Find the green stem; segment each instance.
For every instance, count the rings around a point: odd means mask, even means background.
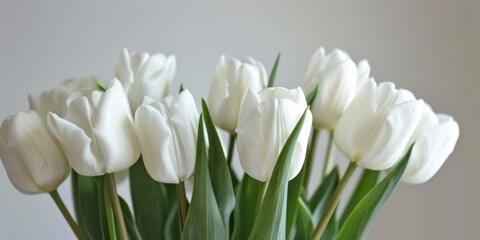
[[[344,175],[340,181],[327,206],[325,211],[316,228],[312,236],[312,240],[319,240],[323,233],[339,202],[342,193],[356,168],[356,164],[351,161]]]
[[[329,135],[329,139],[326,153],[325,158],[325,160],[322,173],[322,178],[325,179],[331,171],[333,167],[333,161],[335,153],[335,145],[333,139],[333,131],[331,130],[328,131]]]
[[[129,239],[124,219],[122,211],[118,197],[116,187],[114,174],[112,173],[107,173],[106,176],[109,197],[110,199],[117,228],[118,231],[120,236],[120,239],[125,240]]]
[[[178,198],[178,203],[180,211],[181,227],[181,229],[183,229],[185,224],[186,216],[187,218],[188,207],[185,190],[185,187],[184,182],[180,182],[180,183],[176,185],[177,194]]]
[[[308,185],[309,183],[314,161],[313,161],[315,153],[317,143],[320,131],[317,129],[313,128],[310,144],[307,149],[306,160],[305,167],[304,188],[308,190]]]
[[[78,239],[82,240],[86,239],[85,238],[82,232],[77,224],[69,212],[61,198],[56,189],[49,193],[59,209],[67,222]]]
[[[260,188],[258,190],[257,202],[256,204],[255,217],[259,213],[263,199],[266,193],[269,183],[268,181],[264,182],[260,182]]]
[[[232,179],[232,183],[233,183],[235,187],[238,183],[238,180],[233,170],[232,164],[234,148],[235,146],[236,135],[235,134],[231,134],[230,136],[229,143],[227,159],[228,167],[229,165],[230,174]]]
[[[232,134],[231,133],[229,141],[229,145],[227,159],[228,165],[231,166],[233,157],[233,153],[235,144],[236,135]]]

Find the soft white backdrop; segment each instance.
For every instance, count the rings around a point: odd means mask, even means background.
[[[106,81],[113,77],[114,65],[123,46],[138,51],[161,52],[177,55],[178,68],[172,91],[182,82],[198,100],[207,95],[213,71],[221,53],[241,58],[251,56],[262,61],[270,68],[278,51],[283,52],[276,85],[292,88],[298,86],[303,79],[311,55],[316,48],[323,45],[329,50],[339,48],[346,50],[357,61],[366,57],[372,65],[372,74],[377,81],[393,81],[400,87],[409,89],[432,105],[434,110],[452,114],[460,124],[461,136],[455,152],[433,180],[424,185],[414,187],[401,184],[384,208],[368,239],[478,239],[480,226],[480,205],[478,148],[480,99],[477,93],[480,89],[478,76],[480,47],[480,3],[474,0],[334,1],[130,1],[30,1],[0,0],[0,118],[28,108],[27,96],[49,89],[66,78],[96,75]],[[0,167],[0,239],[72,239],[73,235],[47,194],[28,196],[17,192],[9,182],[3,167]],[[60,187],[60,192],[70,207],[69,180]],[[123,183],[120,190],[124,194],[128,191],[128,185]],[[343,170],[347,161],[339,158]]]

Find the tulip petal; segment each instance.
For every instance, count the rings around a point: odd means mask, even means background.
[[[165,183],[180,183],[177,174],[177,165],[173,163],[171,158],[170,147],[172,139],[172,133],[167,125],[165,118],[163,116],[158,110],[151,106],[143,105],[138,108],[135,116],[136,122],[136,127],[139,141],[142,148],[142,153],[145,166],[149,175],[157,181]],[[152,146],[152,143],[156,143],[157,147]]]
[[[0,141],[0,156],[1,158],[9,179],[15,187],[15,188],[24,193],[29,194],[33,194],[37,193],[46,192],[46,190],[36,184],[30,175],[22,161],[11,147],[5,146],[6,144]]]
[[[294,102],[284,99],[276,99],[273,101],[269,101],[261,103],[255,108],[250,110],[244,119],[249,119],[237,128],[237,135],[244,140],[238,142],[238,150],[241,154],[240,162],[245,171],[254,178],[260,181],[267,181],[270,177],[279,154],[289,135],[295,126],[302,113],[299,108]],[[306,145],[305,141],[300,141],[295,148],[292,163],[293,168],[289,175],[289,180],[298,174],[299,170],[303,164]],[[302,129],[301,136],[305,137],[309,135],[309,128]],[[311,115],[307,114],[306,120],[311,121]],[[310,126],[306,122],[304,126]]]
[[[129,104],[122,87],[121,83],[117,80],[113,80],[111,85],[102,96],[103,97],[99,100],[97,112],[98,117],[96,125],[93,128],[93,134],[101,154],[106,171],[109,173],[117,172],[128,168],[136,162],[140,155],[140,151],[135,131],[135,128],[129,107]]]
[[[421,184],[431,179],[438,171],[442,166],[446,160],[453,151],[459,136],[459,128],[457,123],[450,116],[440,115],[441,123],[437,126],[429,130],[424,132],[416,142],[413,148],[411,157],[408,165],[402,178],[402,181],[411,184]]]
[[[365,168],[376,170],[385,170],[393,166],[400,159],[402,154],[407,146],[409,140],[420,120],[424,109],[424,104],[422,100],[410,101],[400,104],[389,110],[386,118],[379,117],[386,120],[384,122],[380,122],[381,126],[376,128],[382,129],[375,138],[375,144],[373,144],[368,154],[361,159],[357,164]]]
[[[351,60],[343,63],[335,65],[326,69],[318,76],[319,88],[311,109],[314,116],[314,124],[316,128],[334,129],[339,119],[352,100],[356,92],[356,88],[355,88],[357,80],[356,66]]]
[[[79,173],[86,176],[96,176],[106,174],[105,168],[100,161],[98,150],[92,141],[92,139],[79,127],[73,123],[61,118],[57,114],[49,113],[47,117],[47,124],[50,131],[62,146],[69,162],[72,168]]]
[[[370,120],[371,116],[375,113],[376,109],[375,94],[376,96],[376,84],[373,79],[369,79],[362,90],[358,94],[339,120],[334,132],[334,138],[335,144],[342,153],[352,159],[359,158],[366,140],[370,138],[366,136],[357,136],[361,130],[365,128],[365,126]]]
[[[14,116],[10,129],[10,135],[15,136],[10,143],[18,147],[17,155],[24,163],[27,170],[35,183],[40,186],[48,192],[53,190],[68,176],[69,168],[68,164],[63,153],[57,144],[47,131],[43,122],[36,112],[31,111],[26,113],[21,112]]]
[[[15,145],[9,142],[14,137],[10,137],[10,126],[13,120],[13,117],[9,117],[4,120],[0,129],[0,156],[5,169],[8,176],[13,185],[20,191],[27,194],[32,194],[46,191],[42,187],[37,185],[30,175],[27,168],[23,162],[17,154],[15,150]]]

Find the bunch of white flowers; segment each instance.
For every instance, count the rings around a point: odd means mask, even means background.
[[[244,61],[226,56],[221,57],[214,74],[208,100],[203,102],[200,113],[191,92],[182,86],[178,94],[169,95],[169,88],[176,72],[176,57],[160,54],[136,53],[123,50],[115,70],[115,78],[105,87],[95,78],[67,81],[62,85],[29,99],[31,110],[8,117],[0,127],[0,156],[12,184],[23,193],[50,193],[79,239],[291,239],[355,239],[363,237],[378,211],[400,180],[412,184],[424,183],[433,177],[453,151],[459,136],[459,128],[452,116],[434,113],[430,106],[405,89],[399,89],[391,82],[377,83],[370,75],[370,64],[365,60],[355,63],[346,52],[336,49],[327,54],[322,47],[314,53],[301,87],[290,89],[273,86],[280,58],[276,60],[269,76],[262,62],[249,58]],[[306,195],[318,134],[322,129],[330,136],[320,185],[310,198]],[[358,185],[365,191],[355,191],[339,221],[334,213],[343,191],[356,167],[363,167],[364,174]],[[133,207],[133,215],[127,203],[117,194],[114,173],[129,169]],[[56,189],[71,173],[76,220],[67,211]],[[351,162],[341,179],[332,155],[336,146]],[[239,177],[231,170],[236,147],[244,175]],[[227,155],[216,127],[225,130],[230,136]],[[367,186],[367,178],[375,183]],[[380,180],[380,171],[387,175]]]

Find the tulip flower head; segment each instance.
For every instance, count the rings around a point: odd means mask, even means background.
[[[127,98],[121,84],[118,80],[114,79],[104,93],[97,90],[81,90],[72,94],[67,101],[67,112],[65,117],[63,118],[54,113],[49,113],[47,119],[48,128],[62,146],[69,162],[73,169],[79,173],[86,176],[97,176],[120,171],[127,169],[135,163],[141,153],[138,144],[133,120]]]
[[[60,85],[48,91],[43,92],[38,96],[34,96],[30,95],[28,97],[30,109],[36,111],[40,116],[42,120],[46,123],[46,120],[48,112],[52,112],[58,115],[63,116],[66,111],[66,102],[70,94],[81,89],[95,89],[98,80],[94,77],[79,79],[69,79],[65,81]]]
[[[389,168],[395,164],[400,158],[409,141],[421,119],[424,107],[423,100],[416,100],[413,94],[406,90],[396,90],[394,84],[389,82],[382,83],[377,86],[376,82],[371,78],[365,85],[356,97],[340,119],[334,133],[334,141],[339,150],[345,154],[352,161],[365,168],[375,170],[384,170]]]
[[[157,181],[165,183],[177,183],[182,182],[191,177],[194,172],[196,153],[196,144],[199,114],[196,107],[193,97],[188,90],[184,90],[177,97],[167,97],[159,101],[146,97],[144,104],[137,109],[135,116],[135,123],[144,162],[147,171],[151,177]]]
[[[0,128],[0,156],[9,178],[15,187],[20,191],[27,194],[50,192],[54,190],[65,180],[69,173],[70,168],[63,152],[57,141],[48,133],[46,126],[37,113],[33,111],[27,112],[20,112],[5,119]]]
[[[320,48],[313,55],[307,71],[306,77],[302,85],[303,90],[308,96],[318,85],[318,90],[314,101],[311,107],[314,127],[332,130],[336,127],[337,122],[356,94],[357,76],[357,69],[355,64],[346,53],[340,50],[336,49],[326,55],[324,48]]]
[[[426,105],[421,122],[417,128],[416,132],[413,136],[411,141],[415,143],[406,169],[402,177],[402,181],[411,184],[421,184],[426,182],[434,176],[442,166],[454,149],[459,136],[459,127],[457,122],[451,116],[444,114],[435,114],[430,106]]]
[[[116,77],[122,84],[128,97],[132,113],[135,113],[136,109],[141,105],[145,96],[149,96],[158,99],[167,95],[170,84],[175,75],[176,67],[176,58],[172,55],[168,57],[162,54],[155,54],[150,56],[148,53],[138,53],[130,52],[126,49],[124,49],[121,54],[116,67]]]
[[[285,143],[307,107],[307,105],[303,91],[299,88],[290,90],[278,87],[264,89],[258,93],[251,88],[248,89],[243,99],[240,110],[238,126],[236,130],[238,145],[238,152],[241,165],[247,174],[260,181],[268,181],[270,178],[279,155]],[[289,173],[289,180],[293,179],[300,171],[304,161],[312,120],[311,112],[308,109],[306,115],[298,140],[295,144],[292,160]]]
[[[262,63],[251,58],[249,58],[243,62],[237,59],[224,56],[222,56],[217,66],[209,94],[208,103],[213,120],[216,125],[234,135],[237,125],[240,106],[245,91],[250,87],[257,92],[265,88],[268,80],[265,68]]]

